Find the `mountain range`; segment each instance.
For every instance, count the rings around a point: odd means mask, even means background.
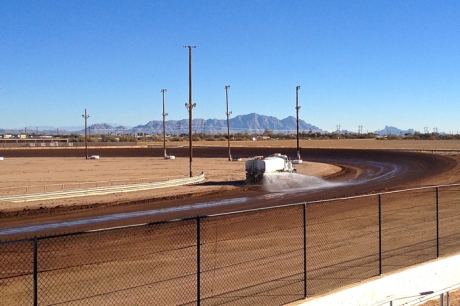
[[[262,133],[266,130],[270,130],[276,133],[295,133],[297,128],[296,118],[291,116],[281,120],[275,117],[262,115],[252,113],[247,115],[239,115],[233,118],[229,119],[230,132],[233,133]],[[154,133],[159,134],[163,134],[163,120],[153,120],[145,124],[138,125],[134,127],[116,126],[104,123],[93,124],[88,126],[89,134],[132,134],[145,133],[149,134]],[[193,133],[204,133],[208,134],[227,133],[227,119],[201,119],[197,118],[192,120],[192,127]],[[0,129],[0,134],[28,133],[65,134],[75,133],[78,134],[84,134],[84,128],[80,128],[73,130],[59,129],[51,127],[28,127],[23,130]],[[183,119],[181,120],[169,120],[165,121],[165,129],[167,134],[188,134],[189,128],[189,119]],[[320,128],[299,119],[299,131],[323,132]]]
[[[275,117],[256,114],[240,115],[233,118],[229,119],[230,133],[262,133],[267,130],[271,130],[275,133],[293,133],[297,130],[296,118],[291,116],[284,119],[280,120]],[[192,129],[194,133],[203,133],[208,134],[227,133],[227,119],[194,119],[192,122]],[[167,133],[178,134],[184,133],[188,134],[189,128],[189,120],[185,119],[181,120],[171,120],[165,122],[165,129]],[[163,133],[163,122],[154,120],[144,125],[140,125],[133,127],[130,131],[137,133]],[[311,130],[315,132],[321,132],[321,129],[300,119],[299,122],[299,131],[307,131]]]
[[[277,133],[291,134],[296,132],[297,126],[295,117],[290,116],[281,120],[275,117],[271,116],[260,115],[256,113],[244,115],[239,115],[233,118],[229,119],[230,133],[255,133],[260,134],[267,130]],[[149,134],[154,133],[159,134],[163,133],[163,120],[153,120],[145,124],[138,125],[134,127],[128,127],[116,124],[99,123],[88,126],[90,134],[111,134],[115,135],[144,133]],[[0,129],[0,134],[19,134],[23,133],[30,134],[34,133],[39,134],[49,134],[53,135],[58,134],[84,134],[84,127],[64,127],[56,128],[49,126],[44,127],[27,127],[23,130],[11,129]],[[227,119],[192,119],[192,125],[193,133],[218,134],[218,133],[227,134]],[[189,128],[189,119],[183,119],[181,120],[169,120],[165,121],[165,129],[167,134],[188,134]],[[413,134],[414,129],[402,130],[392,126],[385,126],[385,128],[373,132],[378,135],[403,135],[408,133]],[[314,132],[324,133],[325,131],[318,127],[299,119],[299,131]],[[340,133],[356,132],[341,129]]]

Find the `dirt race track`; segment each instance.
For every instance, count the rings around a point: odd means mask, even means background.
[[[304,161],[332,164],[333,166],[319,167],[312,173],[313,164],[298,165],[299,173],[321,175],[329,182],[348,183],[329,190],[319,190],[303,193],[273,193],[263,188],[245,186],[242,162],[230,162],[226,160],[226,147],[196,147],[194,151],[194,171],[208,173],[207,181],[199,185],[126,196],[117,195],[89,198],[82,201],[37,203],[27,208],[19,206],[2,212],[2,227],[35,224],[101,215],[164,208],[225,198],[246,197],[250,199],[237,207],[223,206],[192,211],[166,214],[156,218],[146,217],[101,224],[96,226],[114,226],[268,206],[348,196],[413,187],[460,183],[459,157],[455,156],[374,150],[310,149],[303,152]],[[209,235],[209,247],[214,271],[212,275],[203,275],[203,293],[211,297],[219,294],[231,303],[233,297],[225,295],[231,291],[228,271],[216,269],[215,264],[225,267],[237,264],[238,268],[231,277],[244,281],[270,272],[276,280],[284,273],[300,270],[302,263],[283,258],[284,254],[300,253],[302,235],[299,227],[293,221],[300,222],[298,208],[288,212],[263,214],[264,222],[257,222],[263,228],[257,229],[242,216],[241,225],[235,226],[234,219],[219,218],[208,220],[209,230],[203,232],[203,240]],[[309,253],[310,270],[314,271],[309,287],[313,295],[327,291],[338,280],[347,279],[351,282],[376,275],[372,271],[362,269],[368,266],[376,267],[375,245],[376,221],[369,223],[369,219],[361,221],[360,217],[375,214],[376,207],[371,207],[365,202],[351,202],[343,206],[314,204],[309,209],[311,238],[310,243],[319,249]],[[121,279],[132,272],[136,275],[136,281],[146,280],[159,273],[169,277],[183,266],[184,262],[168,263],[174,258],[182,258],[186,261],[193,261],[194,253],[179,253],[165,257],[166,263],[151,266],[162,271],[151,271],[131,259],[138,254],[158,252],[152,248],[161,248],[161,239],[180,238],[186,245],[193,244],[194,232],[190,230],[190,237],[171,233],[152,244],[149,237],[141,237],[151,230],[139,228],[140,234],[127,235],[125,231],[104,232],[102,238],[94,236],[96,248],[86,257],[82,246],[90,243],[90,238],[80,237],[81,241],[62,241],[64,247],[44,253],[43,262],[50,275],[68,273],[61,259],[72,260],[76,266],[90,266],[93,261],[102,268],[97,274],[77,275],[79,290],[61,290],[65,283],[51,284],[42,290],[50,293],[52,298],[60,299],[63,292],[71,293],[73,299],[78,299],[78,293],[98,288],[106,282],[111,289],[125,284],[112,282],[114,273]],[[94,171],[101,180],[125,178],[148,178],[150,173],[158,172],[154,177],[161,178],[172,172],[170,164],[174,163],[174,176],[186,176],[188,172],[188,148],[169,148],[169,153],[178,157],[173,161],[161,160],[162,148],[142,148],[92,149],[91,154],[100,154],[101,160],[81,161],[87,172]],[[414,203],[423,203],[424,194],[415,193],[406,201],[398,197],[391,201],[395,207],[407,209],[408,214],[414,213],[414,228],[408,235],[390,230],[402,220],[391,215],[392,209],[388,207],[388,224],[388,235],[384,244],[389,250],[386,264],[388,271],[404,266],[407,260],[432,259],[432,240],[413,243],[413,237],[425,237],[433,231],[423,225],[424,220],[432,218],[432,213],[428,208],[416,213]],[[76,169],[60,169],[59,161],[64,157],[78,164],[75,158],[82,156],[82,149],[41,149],[37,150],[4,150],[0,154],[5,157],[2,166],[10,159],[25,163],[40,159],[58,163],[47,168],[51,175],[29,174],[29,182],[20,173],[20,162],[1,181],[3,187],[13,180],[17,184],[24,182],[36,185],[78,181],[82,178]],[[256,253],[262,253],[274,245],[285,252],[274,263],[283,263],[286,267],[270,269],[270,262],[263,263],[264,270],[255,273],[256,265],[243,261]],[[295,157],[295,150],[291,148],[263,148],[239,147],[232,150],[234,157],[245,157],[279,152]],[[186,297],[177,292],[184,283],[171,283],[160,293],[171,302],[182,303],[184,299],[192,301],[194,296]],[[120,305],[133,303],[129,298],[142,297],[144,293],[113,297]],[[135,163],[146,162],[133,173],[125,159],[130,159]],[[116,169],[117,174],[102,171],[105,158],[110,165],[106,169]],[[251,245],[251,249],[243,248],[239,235],[246,234],[244,245]],[[281,287],[280,296],[288,295],[292,288]],[[262,289],[277,294],[268,281]],[[290,232],[278,231],[286,223],[291,223]],[[362,232],[368,232],[369,238],[354,241]],[[329,258],[336,262],[325,261],[324,252],[333,252]],[[117,255],[110,251],[112,244],[117,244]],[[427,242],[430,255],[420,248]],[[76,227],[65,231],[89,229],[85,227]],[[396,244],[409,243],[409,250]],[[353,244],[343,244],[344,239],[353,240]],[[453,212],[446,209],[443,213],[448,217]],[[333,243],[322,241],[329,236]],[[136,303],[148,305],[148,296],[145,301]],[[184,252],[190,248],[181,248],[176,252]],[[52,261],[50,254],[56,252],[56,257]],[[155,169],[147,170],[151,164],[155,165]],[[177,228],[181,234],[184,228]],[[342,268],[347,261],[347,269]],[[255,213],[256,221],[260,214]]]
[[[307,193],[296,193],[250,201],[236,207],[221,206],[216,208],[165,215],[151,219],[139,218],[103,225],[113,226],[170,219],[268,206],[357,195],[380,191],[439,184],[460,183],[460,169],[457,156],[375,150],[303,149],[304,164],[297,165],[298,173],[323,177],[332,182],[353,182],[347,185],[324,191],[311,191]],[[51,221],[61,221],[92,216],[164,208],[234,197],[267,195],[271,193],[263,188],[245,185],[244,161],[246,157],[280,152],[294,158],[296,154],[295,148],[251,147],[232,147],[233,157],[243,157],[243,162],[228,162],[226,147],[194,147],[193,171],[195,176],[204,171],[207,178],[205,182],[194,186],[186,186],[131,193],[122,193],[109,195],[22,203],[17,204],[1,203],[0,212],[3,227],[16,226],[23,224],[35,224]],[[162,147],[150,148],[90,148],[90,153],[102,156],[100,160],[84,160],[84,149],[57,149],[53,148],[1,150],[0,155],[6,158],[1,162],[3,178],[0,182],[0,195],[23,192],[26,186],[31,186],[27,192],[43,192],[44,188],[48,191],[61,188],[77,188],[76,183],[95,181],[104,182],[129,180],[134,183],[145,179],[164,180],[168,178],[188,177],[189,173],[189,147],[168,147],[168,153],[176,156],[176,160],[164,160]],[[7,189],[13,186],[20,187]]]

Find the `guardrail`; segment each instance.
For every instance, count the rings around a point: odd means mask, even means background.
[[[78,182],[72,182],[51,184],[37,185],[16,186],[2,187],[0,189],[0,196],[13,195],[26,194],[31,193],[35,193],[70,190],[81,189],[85,189],[97,187],[120,186],[120,185],[137,184],[150,183],[164,181],[169,181],[169,180],[182,178],[185,176],[169,176],[165,177],[145,178],[136,178],[117,180],[96,181]]]
[[[102,195],[116,193],[120,193],[136,191],[147,190],[170,187],[192,184],[200,182],[205,179],[205,175],[203,171],[201,175],[189,178],[175,179],[166,181],[147,183],[99,187],[80,189],[59,191],[38,193],[3,196],[0,197],[0,202],[28,202],[33,201],[54,199],[63,198],[78,197],[96,195]]]

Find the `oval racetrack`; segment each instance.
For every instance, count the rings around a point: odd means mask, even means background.
[[[350,196],[397,188],[406,185],[414,186],[416,182],[436,176],[453,168],[457,165],[457,160],[438,155],[381,150],[310,149],[302,151],[302,157],[304,161],[328,163],[340,166],[344,169],[341,173],[327,180],[338,184],[334,187],[292,192],[279,191],[274,193],[265,190],[255,191],[243,191],[238,194],[231,194],[231,200],[224,194],[209,198],[200,198],[162,202],[158,208],[163,213],[151,213],[151,207],[148,203],[141,205],[126,205],[110,211],[112,215],[123,214],[123,218],[107,218],[107,210],[94,209],[83,213],[78,211],[66,215],[66,223],[73,220],[80,220],[73,226],[68,226],[65,231],[132,224],[228,212],[294,203]],[[22,149],[20,150],[6,150],[1,153],[6,157],[80,157],[83,151],[79,149]],[[92,150],[102,157],[163,157],[163,148],[98,148]],[[266,156],[275,152],[280,152],[294,158],[296,154],[295,148],[263,148],[247,147],[243,148],[233,147],[232,156],[246,158],[250,156],[262,155]],[[228,150],[224,147],[194,147],[194,158],[219,157],[226,158]],[[188,157],[188,147],[169,148],[169,153],[178,157]],[[34,216],[38,220],[33,220],[33,216],[28,216],[30,223],[36,225],[42,223],[43,216]],[[90,224],[81,221],[87,220],[101,220]],[[39,235],[40,231],[33,233]]]

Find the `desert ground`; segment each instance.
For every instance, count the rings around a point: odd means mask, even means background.
[[[141,181],[158,180],[188,176],[190,159],[182,157],[172,160],[165,160],[160,157],[117,157],[101,155],[100,160],[87,160],[81,157],[75,157],[75,148],[69,156],[41,157],[37,150],[26,151],[0,150],[0,156],[6,156],[0,163],[2,170],[2,178],[0,182],[0,195],[19,192],[29,186],[28,190],[40,192],[46,187],[46,191],[55,188],[73,188],[87,182],[116,182],[133,183]],[[19,224],[28,211],[47,210],[47,214],[42,216],[42,220],[53,220],[53,207],[69,206],[118,205],[140,201],[158,202],[176,197],[195,197],[199,196],[210,197],[216,194],[224,193],[236,195],[243,189],[250,188],[242,183],[245,177],[244,168],[244,161],[229,162],[225,157],[202,157],[193,159],[194,176],[204,171],[207,179],[214,184],[197,186],[185,186],[126,194],[117,194],[93,197],[21,203],[17,204],[0,203],[3,217],[2,224]],[[456,150],[460,149],[460,142],[428,141],[360,141],[333,140],[335,141],[305,141],[301,143],[304,153],[309,146],[339,149],[344,148],[358,149],[363,148],[430,151],[435,150],[444,150],[450,152],[440,152],[458,161]],[[318,163],[305,163],[296,166],[299,173],[324,177],[339,175],[343,169],[337,166]],[[460,166],[421,182],[422,186],[437,183],[455,183],[459,181]],[[270,146],[280,148],[284,147],[289,148],[295,147],[295,142],[283,142],[248,142],[245,146]],[[344,216],[342,211],[330,211],[330,216]],[[90,154],[98,154],[98,148],[90,148]],[[225,146],[227,143],[212,143],[212,145]],[[272,220],[277,221],[276,214]],[[336,252],[344,252],[339,248]],[[209,144],[196,144],[204,146]]]
[[[146,182],[165,181],[171,179],[189,177],[189,161],[186,157],[169,160],[154,157],[150,158],[123,158],[111,157],[85,160],[81,158],[69,157],[38,157],[36,158],[8,158],[1,161],[2,175],[5,179],[0,182],[0,196],[12,194],[49,192],[57,190],[68,190],[89,187],[139,183]],[[244,161],[238,161],[230,162],[223,158],[196,158],[193,162],[194,176],[204,172],[206,180],[212,181],[216,183],[233,181],[235,185],[189,186],[182,186],[130,193],[121,193],[108,195],[18,203],[5,202],[0,204],[0,211],[6,212],[36,209],[42,207],[53,207],[65,205],[89,205],[95,203],[119,203],[147,199],[157,199],[183,196],[200,195],[219,193],[240,188],[245,178]],[[339,172],[342,168],[332,165],[317,163],[306,162],[296,165],[297,173],[323,177]]]
[[[89,146],[88,155],[98,154],[100,159],[85,159],[85,148],[28,148],[0,149],[2,175],[0,181],[0,196],[27,193],[37,193],[123,184],[131,184],[189,177],[188,143],[172,143],[167,143],[167,152],[177,156],[173,161],[163,159],[162,143],[149,143],[127,148]],[[154,208],[166,201],[176,201],[176,205],[184,199],[222,197],[234,197],[248,191],[260,188],[260,186],[246,186],[245,181],[244,161],[254,153],[252,147],[266,155],[278,152],[295,157],[296,140],[231,142],[232,156],[243,161],[228,161],[226,147],[228,142],[194,142],[193,175],[196,176],[204,172],[206,180],[204,184],[157,189],[135,192],[18,203],[4,202],[0,203],[0,217],[4,226],[12,226],[65,218],[69,210],[85,212],[88,217],[95,208],[108,208],[122,212],[125,206],[127,210],[138,209],[141,203],[151,203],[145,209]],[[308,149],[323,148],[327,150],[356,149],[405,150],[429,152],[430,155],[443,154],[458,162],[459,141],[369,140],[344,140],[302,140],[300,144],[303,156],[308,156]],[[296,165],[298,173],[327,178],[343,176],[347,172],[339,165],[307,162]],[[401,182],[401,188],[424,186],[432,184],[448,184],[460,182],[460,166],[440,174],[433,174],[431,178],[407,186]],[[428,166],[436,170],[432,165],[413,165],[418,168]],[[34,214],[40,215],[36,220],[32,220]],[[357,172],[361,169],[351,169]]]

